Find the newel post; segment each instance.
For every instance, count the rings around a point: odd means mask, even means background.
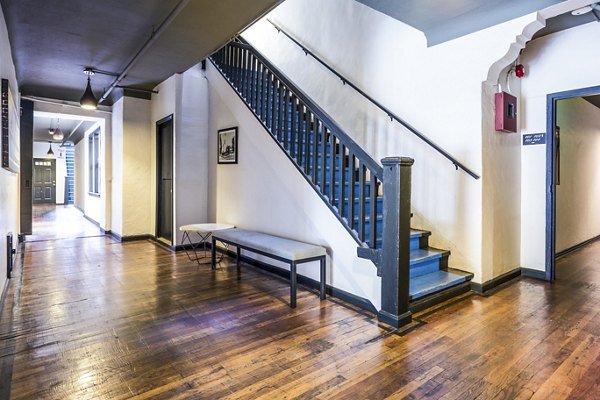
[[[409,309],[409,279],[410,245],[411,193],[411,170],[414,160],[406,157],[390,157],[382,159],[383,171],[383,233],[381,267],[382,284],[381,299],[381,309],[378,314],[378,319],[397,328],[412,321],[412,315]]]

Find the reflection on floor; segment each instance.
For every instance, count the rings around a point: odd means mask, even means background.
[[[239,272],[231,259],[225,258],[216,271],[189,261],[184,253],[173,253],[147,240],[122,244],[105,237],[26,243],[0,314],[0,398],[23,399],[323,399],[545,399],[600,399],[600,241],[557,261],[557,280],[554,284],[522,277],[482,296],[471,293],[415,315],[414,323],[398,331],[378,324],[375,316],[334,298],[323,301],[307,290],[299,289],[297,309],[288,308],[289,283],[244,265]]]
[[[103,235],[100,228],[84,217],[82,212],[72,205],[33,205],[33,223],[32,228],[33,234],[26,237],[26,242],[36,241],[62,239],[88,237]]]

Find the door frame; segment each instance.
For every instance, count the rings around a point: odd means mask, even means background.
[[[561,92],[547,94],[546,143],[546,229],[545,281],[554,281],[556,278],[556,194],[554,178],[556,165],[555,164],[555,129],[557,122],[557,104],[559,100],[600,94],[600,86],[591,87],[569,90]]]
[[[172,149],[174,149],[174,121],[173,114],[171,114],[157,121],[155,125],[156,129],[156,133],[155,137],[156,143],[156,193],[155,234],[155,238],[159,240],[159,228],[160,208],[159,209],[160,202],[160,190],[161,186],[160,179],[160,174],[162,165],[161,158],[161,148],[159,138],[159,130],[160,126],[168,122],[172,122],[172,133],[171,135]],[[175,230],[173,226],[170,228],[172,232],[171,237],[170,244],[172,247],[174,241]],[[174,209],[173,197],[173,192],[171,192],[171,197],[172,213]],[[172,160],[172,172],[174,172],[175,157],[173,155]],[[175,217],[172,215],[172,226]]]
[[[32,192],[32,204],[51,204],[56,205],[56,159],[54,158],[49,158],[33,157],[32,184],[31,188]],[[53,193],[52,198],[50,202],[35,202],[35,166],[36,168],[35,161],[50,161],[53,173],[54,182]]]

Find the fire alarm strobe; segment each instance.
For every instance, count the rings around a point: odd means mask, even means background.
[[[496,131],[509,132],[517,132],[517,117],[516,113],[517,105],[517,98],[505,92],[500,92],[495,94],[495,127]]]

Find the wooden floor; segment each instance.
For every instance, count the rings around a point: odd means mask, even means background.
[[[100,228],[84,217],[83,213],[72,205],[37,204],[32,206],[32,235],[27,236],[27,241],[36,241],[88,237],[102,235]]]
[[[397,331],[378,326],[376,319],[336,300],[320,301],[315,294],[301,289],[296,310],[288,309],[288,283],[246,266],[238,276],[236,268],[225,261],[216,272],[188,261],[184,254],[175,255],[147,241],[120,244],[103,237],[83,239],[26,243],[24,257],[9,288],[0,321],[1,398],[24,399],[350,399],[600,399],[600,242],[559,260],[557,282],[553,284],[522,278],[488,296],[469,294],[438,309],[422,312],[410,327]]]

